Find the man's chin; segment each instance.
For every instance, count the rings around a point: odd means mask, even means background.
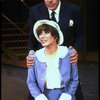
[[[50,10],[54,10],[56,8],[53,6],[48,6],[49,11]]]

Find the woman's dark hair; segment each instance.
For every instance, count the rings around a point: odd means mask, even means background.
[[[45,33],[51,32],[51,35],[56,39],[57,45],[59,42],[59,34],[57,30],[53,27],[51,25],[45,24],[43,24],[39,26],[36,30],[38,36],[39,38],[39,36],[42,32],[43,31],[47,32]]]

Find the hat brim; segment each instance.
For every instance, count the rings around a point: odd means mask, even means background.
[[[59,36],[59,41],[58,45],[61,45],[63,43],[64,39],[63,34],[59,26],[56,22],[49,20],[40,20],[36,22],[33,28],[33,33],[37,40],[40,42],[37,34],[36,30],[40,25],[45,24],[50,25],[55,28],[58,32]]]

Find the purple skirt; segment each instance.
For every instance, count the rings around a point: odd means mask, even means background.
[[[45,94],[45,95],[48,99],[49,100],[58,100],[63,92],[64,92],[64,88],[60,88],[62,89],[45,89],[43,94]]]

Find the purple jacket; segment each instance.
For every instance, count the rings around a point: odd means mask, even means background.
[[[62,77],[62,82],[65,86],[65,92],[71,95],[74,95],[76,91],[78,83],[79,83],[78,76],[78,71],[77,64],[70,64],[69,57],[68,55],[74,52],[72,51],[74,50],[68,50],[68,51],[64,57],[59,58],[59,67],[60,73]],[[32,94],[33,97],[35,97],[42,93],[43,93],[44,89],[45,81],[46,69],[46,65],[44,61],[40,62],[38,58],[37,57],[36,52],[34,55],[35,65],[34,63],[33,67],[28,68],[27,84],[31,94]],[[41,50],[42,52],[43,48],[39,50],[37,52],[38,56],[40,51]],[[42,55],[40,55],[42,60],[43,59],[45,58],[42,58]],[[63,53],[63,52],[64,51],[60,52]]]

